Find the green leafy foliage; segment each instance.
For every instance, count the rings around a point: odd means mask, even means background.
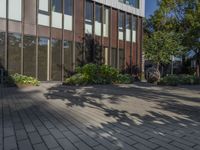
[[[64,84],[71,85],[78,85],[97,84],[123,84],[121,83],[127,84],[132,82],[132,79],[130,75],[124,74],[126,75],[120,74],[119,70],[116,69],[112,67],[104,65],[92,64],[87,64],[82,67],[80,67],[76,68],[76,74],[65,80]]]
[[[183,85],[191,85],[200,84],[200,78],[195,77],[197,76],[189,75],[168,75],[168,76],[161,78],[160,82],[158,83],[161,85],[168,85],[172,86]]]
[[[181,46],[181,41],[177,39],[180,39],[180,35],[176,34],[178,33],[171,32],[167,32],[157,31],[158,32],[153,32],[151,35],[147,36],[145,36],[144,43],[145,57],[150,60],[159,65],[160,63],[165,64],[169,63],[172,55],[177,55],[181,54],[181,53],[184,48],[185,47]]]
[[[15,73],[17,74],[11,75],[9,76],[7,80],[7,84],[14,85],[25,85],[38,86],[40,83],[38,80],[32,77],[27,76],[19,74]]]

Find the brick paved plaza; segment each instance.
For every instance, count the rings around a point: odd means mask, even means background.
[[[72,87],[64,87],[57,83],[43,83],[40,87],[16,88],[0,88],[0,149],[7,150],[84,150],[116,150],[120,149],[127,150],[200,150],[200,87],[159,87],[146,84],[102,86]]]

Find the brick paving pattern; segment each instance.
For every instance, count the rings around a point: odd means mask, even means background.
[[[122,85],[105,86],[69,87],[62,86],[54,83],[43,83],[40,87],[16,88],[4,88],[0,87],[0,150],[121,150],[200,150],[200,87],[158,87],[146,84]]]

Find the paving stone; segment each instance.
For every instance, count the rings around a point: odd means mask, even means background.
[[[17,149],[17,146],[15,136],[12,136],[4,138],[4,150],[8,150]]]
[[[14,134],[14,129],[10,127],[8,128],[4,128],[4,136],[6,137],[15,135]]]
[[[34,147],[34,150],[48,150],[48,149],[44,143],[39,143],[41,144],[36,144],[32,147]]]
[[[64,136],[59,130],[54,128],[55,129],[49,129],[50,133],[56,138],[59,139],[60,138],[64,138]]]
[[[171,150],[171,149],[174,150],[180,150],[180,148],[177,148],[177,147],[164,142],[158,139],[153,138],[148,141],[150,141],[155,143],[158,144],[158,145]]]
[[[186,150],[193,150],[193,148],[189,147],[186,145],[179,143],[175,141],[171,143],[170,142],[170,146],[171,144],[181,149]]]
[[[67,132],[63,132],[63,133],[67,139],[68,138],[72,143],[80,142],[80,141],[79,137],[75,135],[75,134],[70,131],[65,131]]]
[[[35,144],[42,143],[42,139],[41,138],[37,132],[32,132],[28,134],[32,144]]]
[[[51,148],[55,148],[58,147],[58,144],[54,138],[50,135],[45,135],[47,136],[43,136],[43,139],[47,146],[47,147],[51,149]]]
[[[138,143],[133,146],[139,150],[149,150],[149,147],[147,147],[144,145],[140,143]]]
[[[51,129],[56,127],[51,123],[51,122],[46,120],[45,122],[44,120],[44,126],[45,124],[46,128]]]
[[[34,132],[35,131],[35,127],[31,124],[26,124],[24,125],[27,132]]]
[[[68,139],[64,138],[65,139],[58,139],[59,144],[61,145],[64,150],[77,150],[77,148],[73,145],[72,144]]]
[[[30,140],[23,140],[18,142],[19,150],[33,150],[33,149],[30,142],[28,141]]]
[[[39,133],[39,134],[43,136],[43,135],[47,135],[51,133],[43,126],[39,126],[41,127],[36,127]]]
[[[98,143],[94,140],[88,136],[86,135],[78,135],[79,137],[80,138],[86,143],[92,147],[99,145],[99,143]]]
[[[28,138],[26,131],[23,129],[19,130],[16,130],[16,135],[18,142],[20,140],[24,140]]]
[[[91,150],[93,149],[84,143],[80,141],[81,142],[76,143],[75,146],[80,150]]]
[[[131,139],[140,143],[146,146],[147,147],[154,149],[160,146],[158,146],[158,145],[152,142],[150,142],[137,136],[130,136]]]
[[[104,147],[100,145],[97,146],[92,148],[95,150],[109,150]]]

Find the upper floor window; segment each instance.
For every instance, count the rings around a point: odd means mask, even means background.
[[[104,14],[103,21],[103,35],[104,37],[108,37],[109,33],[109,15],[110,13],[109,8],[105,7],[104,6],[103,16]]]
[[[22,0],[9,0],[8,5],[9,3],[8,8],[8,18],[14,20],[21,21],[22,19]]]
[[[73,0],[64,0],[64,12],[67,16],[68,15],[72,16],[73,12]]]
[[[73,0],[64,0],[64,29],[72,31],[70,30],[72,30],[73,18]]]
[[[52,0],[52,27],[58,28],[62,29],[62,15],[63,9],[62,5],[63,7],[62,2],[62,0]]]
[[[100,5],[96,5],[95,8],[95,34],[99,36],[101,36],[101,32],[102,26],[101,28],[102,22],[102,6]]]
[[[127,14],[126,17],[126,41],[129,41],[130,43],[131,39],[131,15]]]
[[[85,33],[90,34],[94,33],[93,32],[93,28],[92,30],[93,26],[93,13],[94,15],[93,10],[93,3],[90,1],[86,1],[85,8]]]
[[[119,40],[124,40],[124,13],[123,12],[119,12],[118,19],[118,30]]]
[[[39,0],[39,9],[40,11],[49,12],[49,0]]]
[[[62,1],[60,0],[52,0],[52,10],[53,12],[62,13]]]
[[[50,22],[49,24],[50,21],[49,16],[50,15],[49,10],[49,0],[39,0],[39,7],[38,22],[39,25],[49,26]]]
[[[131,22],[132,26],[131,29],[132,27],[132,42],[136,42],[136,32],[137,22],[137,18],[134,16],[132,16],[132,24]]]
[[[139,8],[139,0],[120,0],[118,1],[128,5],[132,6],[136,8]]]
[[[0,0],[0,18],[6,18],[6,1],[8,0]]]

